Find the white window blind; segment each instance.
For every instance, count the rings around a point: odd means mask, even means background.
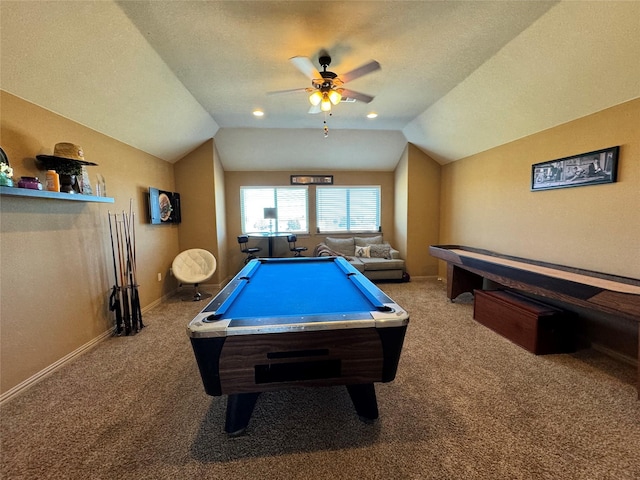
[[[308,233],[308,187],[240,187],[240,193],[242,233],[255,232],[267,232],[271,231],[299,233]],[[276,208],[276,219],[265,219],[264,208]]]
[[[378,231],[380,224],[380,186],[368,186],[366,187],[316,187],[317,227],[319,232],[365,232]]]

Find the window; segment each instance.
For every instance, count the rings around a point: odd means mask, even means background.
[[[308,187],[240,187],[242,233],[273,231],[303,233],[308,233]],[[275,209],[275,219],[265,218],[265,208]]]
[[[369,186],[365,187],[316,187],[317,221],[318,232],[364,232],[378,231],[380,224],[380,186]]]

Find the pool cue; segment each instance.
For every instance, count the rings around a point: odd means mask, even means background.
[[[111,222],[111,214],[108,210],[108,215],[110,235],[115,282],[109,300],[109,310],[115,312],[116,322],[116,334],[119,335],[122,333],[123,323],[122,313],[119,294],[118,273],[115,256],[116,256],[115,248],[113,238],[113,234]]]
[[[144,325],[142,321],[142,317],[140,301],[138,288],[137,275],[136,250],[135,223],[135,212],[131,212],[131,226],[132,244],[133,272],[134,288],[135,286],[134,296],[136,304],[136,312],[139,329],[144,328]]]
[[[131,263],[132,269],[132,292],[134,305],[133,312],[134,320],[138,331],[145,327],[142,321],[142,317],[137,278],[136,246],[135,239],[135,212],[133,212],[132,200],[130,197],[129,226],[129,233],[131,257],[132,261]]]
[[[141,315],[136,281],[135,276],[135,258],[133,250],[132,233],[132,219],[133,215],[131,211],[128,217],[123,210],[123,224],[127,258],[126,264],[129,281],[131,308],[132,329],[137,333],[142,328],[141,323]]]
[[[118,248],[118,254],[120,266],[121,291],[123,308],[124,320],[125,334],[128,335],[131,333],[131,320],[129,308],[129,303],[127,287],[125,284],[126,278],[124,271],[124,260],[123,258],[124,248],[122,244],[122,239],[120,233],[121,228],[117,219],[117,214],[116,217],[116,232]]]
[[[127,290],[128,288],[128,296],[131,303],[130,308],[131,323],[132,327],[132,332],[136,332],[136,326],[134,310],[133,290],[132,283],[131,264],[130,245],[128,227],[128,219],[123,209],[122,215],[123,239],[124,254],[125,276],[128,281]]]

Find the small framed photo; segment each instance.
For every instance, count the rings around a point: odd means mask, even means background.
[[[591,185],[616,182],[619,145],[605,149],[532,165],[531,182],[531,190],[533,191]]]
[[[308,185],[312,184],[331,185],[333,184],[333,175],[290,175],[290,181],[291,185]]]

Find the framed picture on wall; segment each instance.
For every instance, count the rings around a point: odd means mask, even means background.
[[[173,224],[181,222],[180,194],[176,192],[163,191],[156,188],[149,187],[149,211],[151,224]]]
[[[609,148],[532,165],[531,180],[531,187],[532,191],[610,183],[615,182],[617,178],[617,169],[619,146]]]
[[[313,185],[317,184],[324,185],[329,185],[333,184],[333,175],[290,175],[290,181],[291,185]]]

